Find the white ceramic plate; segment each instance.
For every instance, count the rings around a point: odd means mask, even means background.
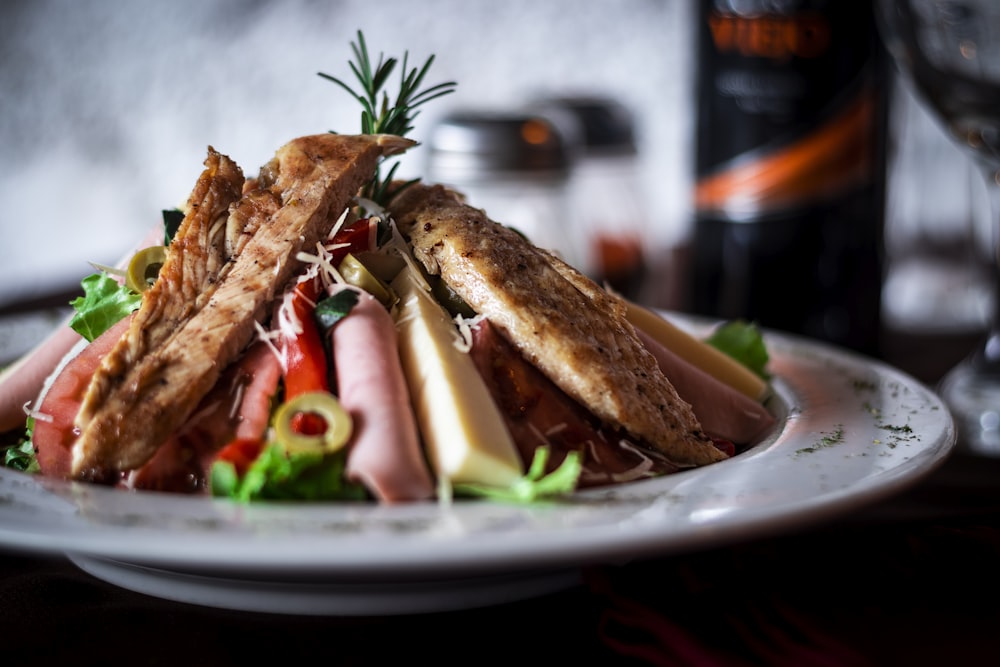
[[[903,373],[873,361],[823,345],[769,332],[767,336],[776,393],[771,405],[780,425],[767,440],[731,460],[657,479],[583,492],[561,502],[530,507],[463,500],[448,506],[431,503],[400,506],[333,504],[242,506],[226,501],[57,482],[0,469],[0,547],[68,554],[83,569],[114,584],[164,598],[225,608],[300,614],[396,614],[463,608],[516,600],[573,585],[579,568],[720,545],[815,523],[855,509],[899,491],[933,470],[955,445],[955,429],[947,409],[932,391]]]

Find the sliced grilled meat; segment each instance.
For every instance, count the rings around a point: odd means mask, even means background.
[[[148,291],[137,317],[142,318],[144,312],[178,309],[188,316],[174,332],[154,346],[137,344],[144,336],[142,329],[131,328],[95,374],[76,422],[80,434],[73,446],[72,477],[111,483],[122,473],[145,464],[174,430],[185,421],[222,372],[254,339],[256,323],[264,320],[275,297],[302,267],[296,256],[302,250],[312,250],[374,172],[380,157],[406,150],[413,142],[393,136],[324,134],[297,138],[279,149],[252,186],[235,205],[219,232],[197,237],[203,241],[180,245],[177,254],[197,256],[195,264],[202,267],[205,254],[212,262],[220,257],[218,239],[223,239],[221,253],[234,253],[202,282],[206,290],[191,295],[181,286]],[[192,303],[195,307],[174,304],[177,298]],[[185,280],[168,272],[167,280]],[[184,256],[173,261],[184,267]]]
[[[402,233],[409,238],[415,255],[431,274],[437,274],[478,313],[482,315],[534,365],[556,385],[612,428],[619,428],[661,451],[678,466],[703,465],[727,458],[704,433],[689,404],[683,401],[625,317],[625,304],[570,267],[536,247],[514,231],[489,219],[484,211],[465,204],[460,196],[444,187],[419,185],[408,187],[388,205]]]

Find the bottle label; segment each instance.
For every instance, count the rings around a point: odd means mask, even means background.
[[[870,71],[875,46],[870,3],[839,0],[798,2],[703,0],[700,45],[697,174],[694,201],[697,212],[734,221],[753,221],[811,206],[869,185],[876,177],[877,164],[876,145],[879,92]]]

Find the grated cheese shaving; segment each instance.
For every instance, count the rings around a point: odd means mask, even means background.
[[[653,466],[653,462],[648,456],[632,443],[625,439],[620,439],[619,444],[623,449],[631,451],[637,454],[642,458],[642,462],[625,472],[612,474],[611,477],[614,482],[625,482],[632,481],[647,476]]]
[[[416,319],[416,313],[415,309],[410,309],[407,315],[403,316],[399,316],[398,313],[401,313],[414,303],[418,297],[414,295],[410,297],[407,301],[398,304],[397,309],[397,319],[395,320],[397,328],[401,325],[412,320]]]
[[[454,319],[459,337],[454,343],[454,347],[459,351],[465,353],[470,352],[473,346],[473,336],[471,327],[468,320],[459,313]]]
[[[391,234],[384,247],[388,251],[395,252],[404,262],[409,270],[412,277],[423,291],[429,293],[432,291],[428,282],[424,279],[422,271],[412,254],[410,247],[400,233],[393,219],[388,218]]]
[[[366,211],[375,216],[385,217],[385,209],[380,205],[374,201],[368,198],[358,197],[356,200],[357,204]]]
[[[41,421],[47,423],[51,423],[55,420],[52,415],[30,408],[30,401],[23,404],[23,412],[29,417],[33,418],[37,421]]]
[[[349,215],[350,207],[344,209],[344,210],[335,222],[327,236],[327,240],[332,240],[343,227],[345,225]]]
[[[307,253],[303,251],[299,252],[296,257],[298,260],[312,265],[309,270],[313,272],[313,277],[318,275],[324,287],[329,288],[332,284],[345,282],[342,276],[337,269],[332,263],[332,255],[331,250],[343,247],[349,244],[335,244],[331,246],[326,246],[317,242],[315,255]]]
[[[551,443],[546,435],[540,431],[536,425],[528,421],[527,425],[532,434],[538,439],[541,444],[538,446],[550,446]]]
[[[106,273],[110,275],[125,278],[127,274],[126,270],[119,268],[110,266],[95,262],[88,262],[95,269]]]
[[[545,435],[550,437],[558,434],[564,431],[568,428],[568,424],[566,422],[562,422],[550,428],[545,432]]]
[[[230,421],[234,420],[239,414],[239,410],[246,390],[246,386],[244,382],[238,380],[234,382],[234,386],[232,392],[232,401],[227,416]]]
[[[282,369],[283,374],[288,371],[286,355],[284,351],[279,349],[274,345],[273,340],[281,335],[281,331],[267,331],[260,323],[255,321],[255,327],[258,335],[258,339],[265,343],[278,361]]]
[[[277,329],[283,338],[293,338],[301,334],[304,330],[303,324],[296,313],[293,305],[294,297],[294,290],[289,290],[283,295],[281,304],[277,310]]]
[[[208,416],[212,414],[218,405],[216,400],[201,410],[193,414],[185,423],[182,428],[178,431],[178,435],[183,435],[192,431],[201,422]],[[231,414],[229,418],[233,418]]]

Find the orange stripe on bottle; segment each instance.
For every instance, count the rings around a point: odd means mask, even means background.
[[[794,207],[803,203],[835,196],[871,179],[874,162],[872,138],[874,130],[872,124],[874,100],[870,94],[861,97],[842,113],[802,140],[749,162],[738,160],[728,169],[699,180],[695,190],[695,204],[697,209],[749,213]]]

